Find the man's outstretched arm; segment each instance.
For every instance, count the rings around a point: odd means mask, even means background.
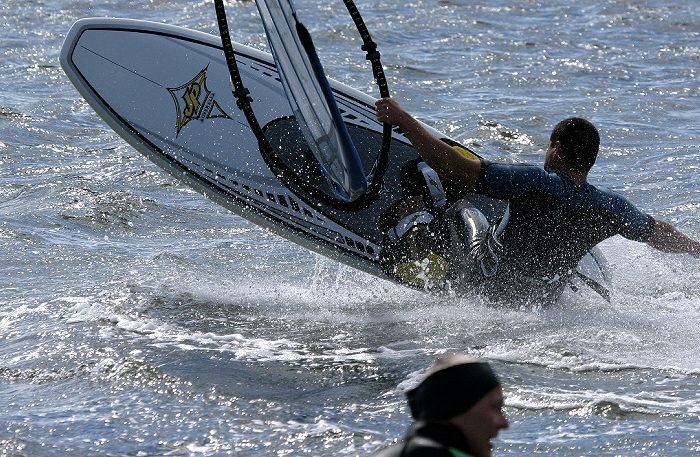
[[[409,140],[418,151],[425,162],[441,176],[472,191],[475,189],[479,176],[481,164],[479,160],[470,159],[457,152],[450,146],[432,135],[414,118],[394,100],[390,98],[383,98],[376,102],[378,121],[399,126]]]
[[[645,243],[661,251],[669,253],[687,253],[700,258],[700,242],[692,239],[682,233],[671,224],[657,219],[655,219],[655,226],[653,234]]]

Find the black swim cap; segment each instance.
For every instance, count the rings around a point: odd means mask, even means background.
[[[493,389],[500,386],[500,382],[487,362],[471,362],[454,365],[440,370],[430,375],[415,388],[407,392],[408,401],[412,416],[415,420],[434,421],[444,421],[461,414],[468,410]]]

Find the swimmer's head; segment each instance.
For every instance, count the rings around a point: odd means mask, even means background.
[[[466,440],[469,453],[477,457],[490,457],[493,447],[492,440],[496,438],[500,430],[508,427],[508,422],[503,411],[504,398],[499,380],[488,364],[477,359],[463,355],[450,355],[439,359],[426,373],[426,377],[419,386],[408,392],[409,403],[414,419],[421,421],[447,424],[459,430]]]
[[[500,382],[491,368],[487,363],[466,355],[452,354],[440,358],[427,370],[425,378],[418,386],[407,393],[412,416],[415,420],[434,421],[445,421],[468,410],[489,392],[495,388],[500,386]]]

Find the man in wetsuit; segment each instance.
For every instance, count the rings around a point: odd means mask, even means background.
[[[414,422],[403,441],[378,453],[375,457],[490,457],[492,448],[491,440],[498,435],[499,431],[508,427],[508,422],[503,411],[503,395],[499,380],[487,363],[464,355],[450,355],[439,358],[427,372],[425,379],[415,388],[407,393],[409,405]]]
[[[478,282],[484,292],[505,298],[528,291],[555,299],[573,274],[580,259],[599,242],[618,234],[633,240],[643,242],[661,251],[673,253],[687,253],[700,258],[700,243],[684,235],[671,225],[642,212],[622,196],[596,187],[587,182],[588,172],[596,160],[600,141],[597,129],[589,122],[580,118],[569,118],[556,125],[552,132],[543,168],[530,165],[510,165],[472,159],[459,153],[451,146],[433,136],[393,99],[385,98],[376,102],[378,120],[399,126],[427,164],[442,178],[468,191],[508,201],[508,208],[501,222],[490,228],[478,210],[454,204],[451,212],[462,222],[461,246],[458,240],[451,243],[462,251],[462,256],[452,256],[449,263],[459,266],[469,278],[466,282]],[[474,281],[474,273],[479,275],[478,281]]]

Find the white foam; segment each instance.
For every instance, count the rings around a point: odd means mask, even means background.
[[[309,276],[233,277],[227,271],[187,270],[149,280],[134,273],[137,289],[161,299],[178,301],[183,297],[215,307],[240,307],[257,318],[282,319],[315,329],[326,324],[335,335],[329,332],[327,347],[318,348],[301,333],[295,332],[288,338],[254,337],[243,331],[224,332],[197,331],[167,316],[158,319],[138,311],[137,301],[143,299],[129,290],[118,291],[113,287],[92,297],[74,294],[59,299],[69,305],[67,322],[92,321],[111,322],[111,327],[101,327],[100,332],[107,337],[117,329],[147,340],[160,347],[173,347],[189,351],[221,351],[243,360],[304,362],[308,364],[338,362],[372,364],[378,361],[423,358],[446,352],[466,352],[489,359],[577,372],[615,371],[638,368],[663,369],[687,374],[700,372],[700,360],[695,349],[700,346],[700,336],[694,331],[700,322],[700,311],[697,307],[700,289],[668,269],[676,263],[664,264],[647,247],[622,239],[614,239],[603,244],[603,249],[614,270],[615,291],[612,304],[607,304],[594,295],[582,297],[570,293],[558,306],[543,309],[495,307],[483,299],[433,296],[389,283],[318,256],[300,257],[299,262],[311,260],[314,270]],[[388,323],[393,332],[373,339],[379,344],[368,346],[350,330],[355,324],[384,329]]]
[[[506,403],[508,407],[532,410],[548,410],[577,412],[588,415],[591,409],[608,406],[618,408],[621,413],[634,413],[658,415],[696,415],[699,409],[696,398],[684,398],[676,395],[674,391],[653,390],[653,392],[639,391],[629,394],[621,390],[605,390],[600,387],[594,390],[579,388],[572,389],[560,388],[526,388],[515,386],[511,386],[506,395]]]

